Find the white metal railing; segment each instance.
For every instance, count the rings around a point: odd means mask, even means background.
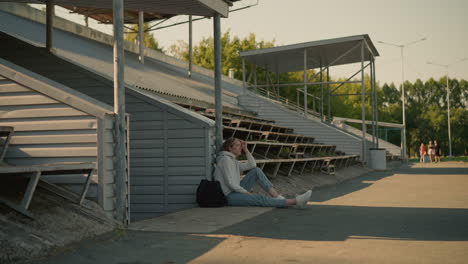
[[[262,87],[257,87],[251,86],[250,85],[249,90],[257,94],[262,96],[273,100],[281,104],[289,109],[296,111],[300,113],[304,113],[304,107],[289,99],[279,95],[274,91],[273,92],[267,89]],[[318,118],[320,118],[320,113],[312,109],[308,108],[307,111],[308,114],[314,116]],[[328,121],[332,121],[331,120],[328,116],[324,115],[324,120]]]

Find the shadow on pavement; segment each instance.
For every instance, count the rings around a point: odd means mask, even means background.
[[[269,238],[276,239],[323,241],[343,241],[349,238],[377,238],[401,240],[442,241],[468,241],[468,209],[460,209],[428,208],[370,207],[324,205],[314,205],[302,211],[287,209],[274,210],[257,217],[227,228],[219,230],[215,233]]]
[[[319,202],[323,202],[355,192],[370,186],[375,182],[395,174],[394,170],[390,171],[375,171],[363,176],[336,185],[323,187],[315,189],[314,190],[310,201]]]
[[[29,263],[40,264],[126,264],[142,264],[165,263],[165,264],[186,263],[200,256],[209,251],[220,243],[226,239],[224,238],[198,236],[190,234],[168,233],[133,231],[125,231],[125,233],[117,234],[119,232],[114,232],[101,237],[97,240],[92,240],[80,242],[74,249],[66,252],[62,252],[56,256],[48,256],[47,259],[35,260]]]

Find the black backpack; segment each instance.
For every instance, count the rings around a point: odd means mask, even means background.
[[[211,181],[210,180],[202,179],[197,189],[196,196],[196,200],[200,207],[222,207],[227,205],[227,201],[221,188],[220,182],[215,180]]]

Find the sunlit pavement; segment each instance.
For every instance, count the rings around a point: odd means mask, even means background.
[[[468,263],[468,164],[459,162],[445,162],[437,164],[415,164],[392,171],[374,172],[362,177],[340,185],[315,191],[307,210],[283,209],[275,209],[233,225],[208,233],[189,233],[128,231],[120,236],[113,234],[99,240],[83,243],[78,247],[37,263],[223,263],[438,263]]]

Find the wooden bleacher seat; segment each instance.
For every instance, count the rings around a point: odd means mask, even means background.
[[[321,171],[330,175],[334,174],[335,169],[348,166],[353,163],[358,157],[358,155],[346,155],[342,152],[336,151],[336,145],[316,144],[313,137],[295,134],[293,129],[276,125],[273,120],[262,119],[252,115],[244,113],[240,110],[235,112],[223,110],[223,138],[235,137],[240,139],[246,141],[249,149],[255,158],[259,167],[264,170],[269,177],[276,177],[279,173],[289,176],[294,172],[302,174],[306,171]],[[191,107],[192,110],[211,119],[215,119],[215,110],[210,108],[196,107]]]
[[[28,210],[30,204],[38,185],[56,194],[81,205],[85,197],[91,181],[91,176],[96,167],[96,163],[60,163],[22,166],[10,165],[3,160],[5,156],[11,137],[14,131],[12,127],[0,127],[0,137],[5,137],[1,152],[0,161],[0,181],[2,181],[2,177],[27,177],[29,180],[26,190],[20,203],[16,203],[4,198],[0,198],[0,202],[28,217],[35,218]],[[63,174],[85,174],[87,175],[80,194],[76,194],[64,188],[48,182],[40,177],[44,175],[61,175]]]
[[[48,164],[25,166],[4,165],[0,166],[0,176],[5,175],[14,175],[18,177],[28,177],[30,178],[22,200],[19,204],[14,203],[6,199],[0,199],[0,202],[5,204],[26,216],[33,218],[28,209],[38,184],[42,187],[65,198],[81,205],[85,197],[90,184],[91,176],[96,167],[95,163],[59,163],[55,164]],[[41,176],[46,175],[77,174],[88,174],[83,185],[81,193],[78,195],[66,189],[41,179]]]
[[[335,167],[333,163],[332,165],[332,159],[328,158],[327,158],[325,159],[324,159],[321,165],[320,170],[325,173],[329,175],[334,175],[335,173]]]

